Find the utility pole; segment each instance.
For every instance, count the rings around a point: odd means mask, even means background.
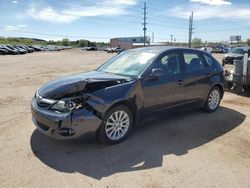
[[[147,9],[146,2],[144,2],[143,15],[143,23],[141,24],[143,24],[144,38],[144,47],[146,44],[146,29],[147,31],[146,25],[147,25],[146,21],[147,17],[146,18],[147,13]]]
[[[189,18],[189,48],[191,48],[192,39],[193,29],[194,29],[193,26],[193,12],[192,10],[191,16]]]
[[[154,43],[154,32],[152,32],[151,44],[152,43]]]
[[[169,35],[171,36],[171,47],[173,44],[173,35]]]

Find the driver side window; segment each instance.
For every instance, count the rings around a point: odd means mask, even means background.
[[[167,54],[162,57],[158,63],[158,68],[160,68],[162,69],[162,73],[165,75],[173,75],[181,73],[180,61],[179,54],[177,53],[169,53],[171,54]]]

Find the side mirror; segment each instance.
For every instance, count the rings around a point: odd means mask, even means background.
[[[153,69],[152,70],[152,71],[150,75],[151,79],[157,79],[162,76],[162,69],[160,68],[155,68]]]

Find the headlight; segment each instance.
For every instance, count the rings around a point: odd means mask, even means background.
[[[76,105],[74,102],[70,101],[59,101],[57,102],[50,107],[50,109],[61,111],[64,111],[62,112],[67,111],[73,109]]]

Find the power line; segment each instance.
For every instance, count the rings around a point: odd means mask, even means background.
[[[45,33],[35,32],[23,30],[16,29],[12,29],[11,31],[20,32],[27,34],[32,34],[44,36],[58,37],[71,38],[94,38],[105,39],[109,39],[112,37],[103,37],[105,36],[101,37],[87,36],[81,36],[77,35],[79,36],[73,35],[75,36],[71,35],[58,35],[49,33]],[[4,27],[0,27],[1,30],[5,30],[5,28]]]
[[[250,27],[242,27],[238,28],[232,28],[222,29],[208,30],[201,32],[204,33],[213,33],[217,32],[232,31],[246,30],[250,29]]]
[[[158,24],[153,22],[151,23],[150,21],[150,25],[161,27],[168,27],[180,30],[186,30],[186,28],[177,26],[176,25],[162,24]]]

